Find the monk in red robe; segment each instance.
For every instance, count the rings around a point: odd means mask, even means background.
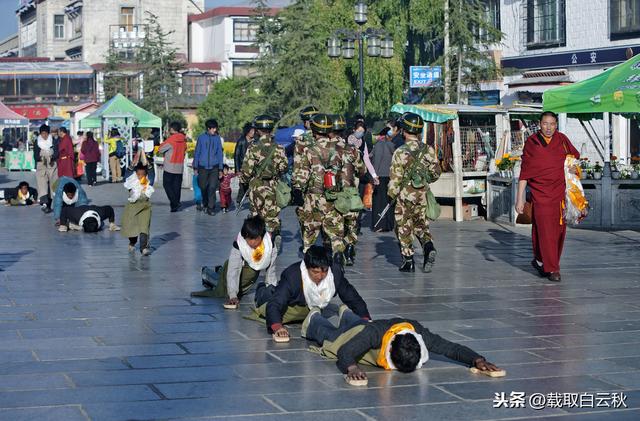
[[[61,136],[59,146],[59,154],[57,162],[58,166],[58,176],[60,177],[67,176],[65,177],[75,178],[75,157],[73,141],[66,128],[62,127],[59,130]]]
[[[565,135],[557,131],[558,121],[557,114],[550,112],[544,112],[541,117],[540,126],[540,131],[528,138],[525,144],[522,157],[522,164],[518,187],[516,210],[520,215],[524,212],[526,189],[528,185],[531,196],[532,208],[532,235],[534,259],[532,264],[539,274],[555,282],[561,282],[560,267],[560,262],[566,231],[566,225],[563,215],[566,185],[565,181],[564,164],[567,155],[572,155],[579,160],[579,153]]]

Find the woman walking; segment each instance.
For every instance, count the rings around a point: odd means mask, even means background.
[[[95,186],[97,182],[97,165],[101,157],[99,146],[93,135],[93,132],[87,132],[85,140],[82,143],[81,150],[86,166],[86,170],[87,184],[91,186]]]

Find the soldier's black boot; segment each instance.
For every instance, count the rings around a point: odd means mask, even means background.
[[[347,245],[344,253],[345,259],[345,265],[348,266],[353,266],[354,262],[355,253],[355,249],[353,245]]]
[[[338,263],[340,266],[344,266],[345,261],[345,257],[343,253],[341,252],[337,252],[333,255],[333,259],[334,263]]]
[[[272,240],[273,244],[277,249],[278,254],[281,254],[282,237],[280,233],[280,230],[277,230],[273,232],[273,236]]]
[[[415,272],[415,265],[413,256],[402,256],[402,263],[400,267],[399,266],[399,271],[404,272]]]
[[[430,273],[435,263],[437,252],[432,242],[430,241],[423,246],[424,253],[423,268],[423,272]]]

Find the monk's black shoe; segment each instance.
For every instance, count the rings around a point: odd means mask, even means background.
[[[531,263],[531,264],[533,267],[538,273],[540,277],[549,277],[550,274],[543,271],[543,265],[538,264],[538,262],[534,258]]]

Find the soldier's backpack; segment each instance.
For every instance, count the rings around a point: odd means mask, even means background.
[[[291,189],[289,185],[285,182],[281,180],[278,180],[275,190],[276,202],[277,206],[281,208],[285,208],[289,204],[291,200]],[[271,149],[266,159],[262,162],[260,166],[256,172],[256,176],[253,180],[258,180],[263,179],[264,173],[265,171],[271,163],[277,148],[277,143]],[[267,177],[270,179],[273,177]]]
[[[410,182],[412,186],[417,189],[423,188],[428,184],[436,180],[437,178],[423,168],[421,162],[423,156],[428,150],[428,146],[424,145],[419,152],[414,158],[412,163],[401,182],[400,189],[401,190]],[[438,219],[441,213],[441,209],[431,189],[428,188],[426,196],[426,215],[427,219],[434,221]]]
[[[350,212],[357,212],[364,209],[364,205],[359,195],[358,189],[355,187],[345,187],[342,192],[337,193],[337,198],[334,203],[335,209],[341,214],[346,214]]]

